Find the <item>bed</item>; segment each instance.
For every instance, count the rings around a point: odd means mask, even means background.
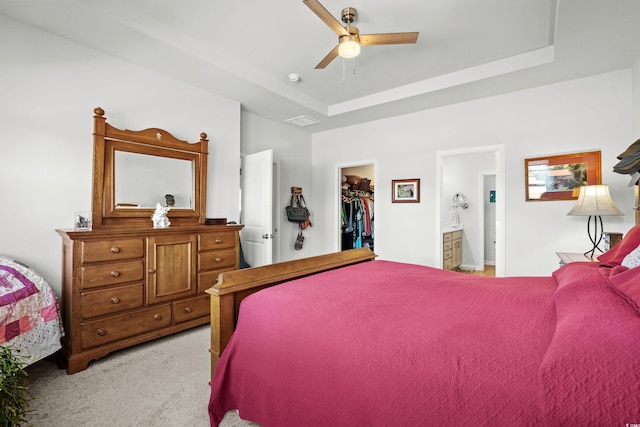
[[[212,366],[214,370],[209,407],[211,425],[217,425],[228,410],[237,410],[241,418],[264,426],[443,425],[529,425],[533,426],[614,425],[640,422],[640,269],[621,265],[634,250],[640,261],[640,226],[634,227],[617,246],[594,263],[580,262],[564,265],[548,277],[481,277],[416,265],[374,259],[367,248],[296,261],[223,274],[210,291],[212,308]],[[309,273],[310,264],[321,271]],[[260,292],[250,293],[255,282]],[[300,264],[300,278],[294,278]]]
[[[54,354],[61,348],[61,338],[63,334],[58,303],[54,292],[44,278],[31,268],[6,256],[0,255],[0,345],[10,347],[16,350],[24,363],[29,365]]]

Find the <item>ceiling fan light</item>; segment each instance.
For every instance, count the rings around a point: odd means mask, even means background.
[[[353,58],[359,55],[361,47],[359,43],[353,40],[344,40],[339,46],[338,52],[341,57],[346,58]]]

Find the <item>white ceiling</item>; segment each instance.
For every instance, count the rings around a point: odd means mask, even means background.
[[[1,0],[0,13],[68,39],[170,76],[240,102],[245,110],[281,122],[303,114],[321,122],[303,129],[314,132],[535,86],[630,67],[640,55],[640,0],[319,0],[339,20],[343,7],[355,7],[358,12],[357,25],[362,34],[419,31],[417,44],[406,45],[366,46],[354,61],[337,58],[325,70],[314,70],[315,65],[337,44],[337,36],[300,0],[258,1],[254,0]],[[300,74],[301,80],[294,84],[287,76],[292,73]]]

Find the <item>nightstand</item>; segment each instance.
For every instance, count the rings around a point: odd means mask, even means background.
[[[574,262],[598,262],[598,259],[595,257],[589,257],[581,253],[555,252],[560,259],[560,264],[563,265]]]

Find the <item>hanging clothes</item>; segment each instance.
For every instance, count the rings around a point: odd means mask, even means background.
[[[342,243],[341,241],[342,250],[346,250],[354,248],[369,247],[373,249],[373,219],[374,205],[372,193],[361,191],[343,191],[341,207]]]

